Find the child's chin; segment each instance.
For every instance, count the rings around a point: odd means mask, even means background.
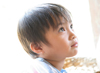
[[[77,55],[78,51],[76,50],[74,54],[73,53],[72,57]]]

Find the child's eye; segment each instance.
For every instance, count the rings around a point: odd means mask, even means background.
[[[65,30],[62,26],[59,30],[59,32],[61,32],[65,31]]]
[[[73,25],[71,23],[70,28],[73,29]]]

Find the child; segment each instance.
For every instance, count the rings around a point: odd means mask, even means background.
[[[29,54],[35,59],[33,63],[33,73],[68,73],[63,69],[62,68],[64,64],[64,60],[67,58],[65,57],[71,57],[76,55],[77,53],[78,41],[73,29],[73,23],[72,25],[71,15],[69,11],[62,6],[57,4],[47,3],[42,5],[39,7],[35,7],[37,8],[32,9],[25,13],[25,15],[21,18],[19,22],[17,31],[18,35],[18,37],[25,51]]]

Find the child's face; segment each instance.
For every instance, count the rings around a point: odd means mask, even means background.
[[[42,43],[42,47],[44,51],[44,55],[42,56],[46,59],[53,60],[61,60],[66,58],[67,57],[71,57],[76,55],[77,53],[78,41],[73,29],[72,23],[69,23],[63,19],[60,20],[62,20],[62,24],[58,25],[57,29],[53,30],[53,29],[54,28],[50,27],[49,31],[47,31],[45,36],[47,40],[50,44],[50,46],[43,44]]]

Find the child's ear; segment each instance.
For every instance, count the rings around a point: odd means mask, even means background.
[[[38,44],[31,43],[30,46],[31,50],[36,53],[39,54],[41,54],[43,52],[42,47]]]

